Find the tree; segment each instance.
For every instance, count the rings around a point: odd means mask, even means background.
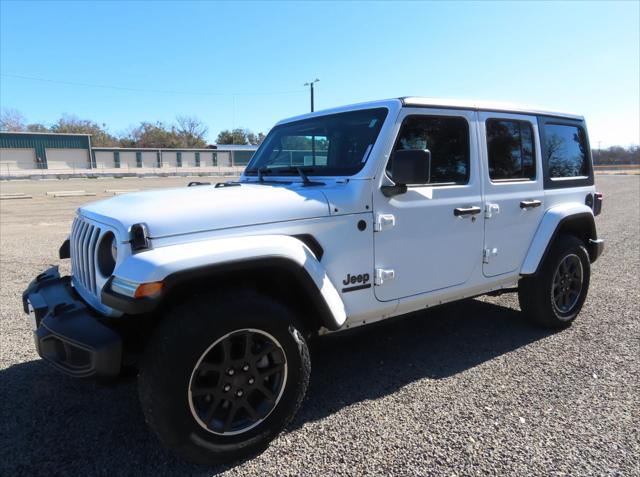
[[[29,124],[26,126],[26,130],[30,132],[50,132],[49,128],[48,128],[42,124],[38,123],[31,123],[33,124]]]
[[[208,131],[208,127],[199,119],[194,116],[179,116],[176,118],[177,124],[176,131],[181,143],[181,147],[198,148],[206,147],[206,142],[205,137]]]
[[[257,135],[252,132],[248,131],[247,136],[247,140],[248,144],[253,145],[259,145],[263,142],[265,137],[264,133],[261,132],[257,134]]]
[[[7,108],[3,108],[0,117],[0,130],[7,131],[25,131],[24,117],[18,110]]]
[[[640,146],[636,145],[633,145],[626,149],[620,146],[612,146],[606,149],[599,150],[592,150],[593,159],[595,164],[640,164]]]
[[[137,127],[133,128],[129,131],[128,135],[120,139],[120,145],[126,147],[163,148],[176,148],[181,147],[181,139],[176,131],[174,127],[168,128],[161,122],[152,123],[148,122],[143,122]]]
[[[216,142],[217,144],[238,145],[259,145],[264,140],[265,136],[263,133],[255,134],[250,130],[243,128],[236,128],[232,130],[224,130],[219,133]]]
[[[100,125],[90,120],[81,119],[73,115],[64,115],[50,128],[50,132],[59,133],[84,134],[88,134],[92,135],[91,141],[94,146],[114,146],[118,144],[118,140],[106,130],[106,124]]]

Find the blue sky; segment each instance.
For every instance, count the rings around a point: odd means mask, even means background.
[[[505,2],[284,3],[146,2],[28,2],[0,1],[0,107],[20,110],[29,122],[52,123],[65,112],[107,124],[115,134],[143,120],[172,122],[177,114],[196,115],[208,124],[212,142],[219,130],[239,126],[266,132],[278,119],[308,111],[309,99],[303,83],[317,77],[316,109],[369,100],[408,95],[521,102],[585,114],[594,146],[639,144],[640,88],[640,20],[639,1],[543,3]]]

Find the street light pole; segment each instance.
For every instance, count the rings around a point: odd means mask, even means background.
[[[318,78],[315,79],[315,80],[304,84],[304,86],[309,86],[310,88],[310,100],[311,112],[314,112],[314,83],[319,82]]]

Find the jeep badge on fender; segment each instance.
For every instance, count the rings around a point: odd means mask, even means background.
[[[237,182],[132,193],[85,205],[78,210],[68,238],[60,249],[60,259],[71,259],[71,275],[61,277],[56,266],[37,276],[23,293],[24,311],[30,315],[38,354],[59,370],[72,376],[117,379],[125,364],[137,366],[139,397],[146,420],[161,442],[184,459],[203,464],[241,459],[265,447],[294,417],[308,388],[311,361],[307,340],[473,295],[517,291],[522,312],[533,323],[550,328],[566,328],[576,319],[587,296],[592,264],[603,251],[603,241],[597,235],[594,217],[602,209],[602,196],[595,191],[591,152],[584,118],[572,114],[496,104],[412,98],[401,98],[342,107],[282,120],[272,129]]]

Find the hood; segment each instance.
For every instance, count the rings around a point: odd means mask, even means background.
[[[304,187],[295,183],[289,186],[245,184],[217,188],[212,185],[153,190],[116,196],[112,198],[86,205],[80,209],[80,214],[87,217],[114,227],[126,234],[134,223],[146,223],[151,238],[158,238],[166,236],[285,221],[329,216],[328,202],[325,196],[319,189]]]

